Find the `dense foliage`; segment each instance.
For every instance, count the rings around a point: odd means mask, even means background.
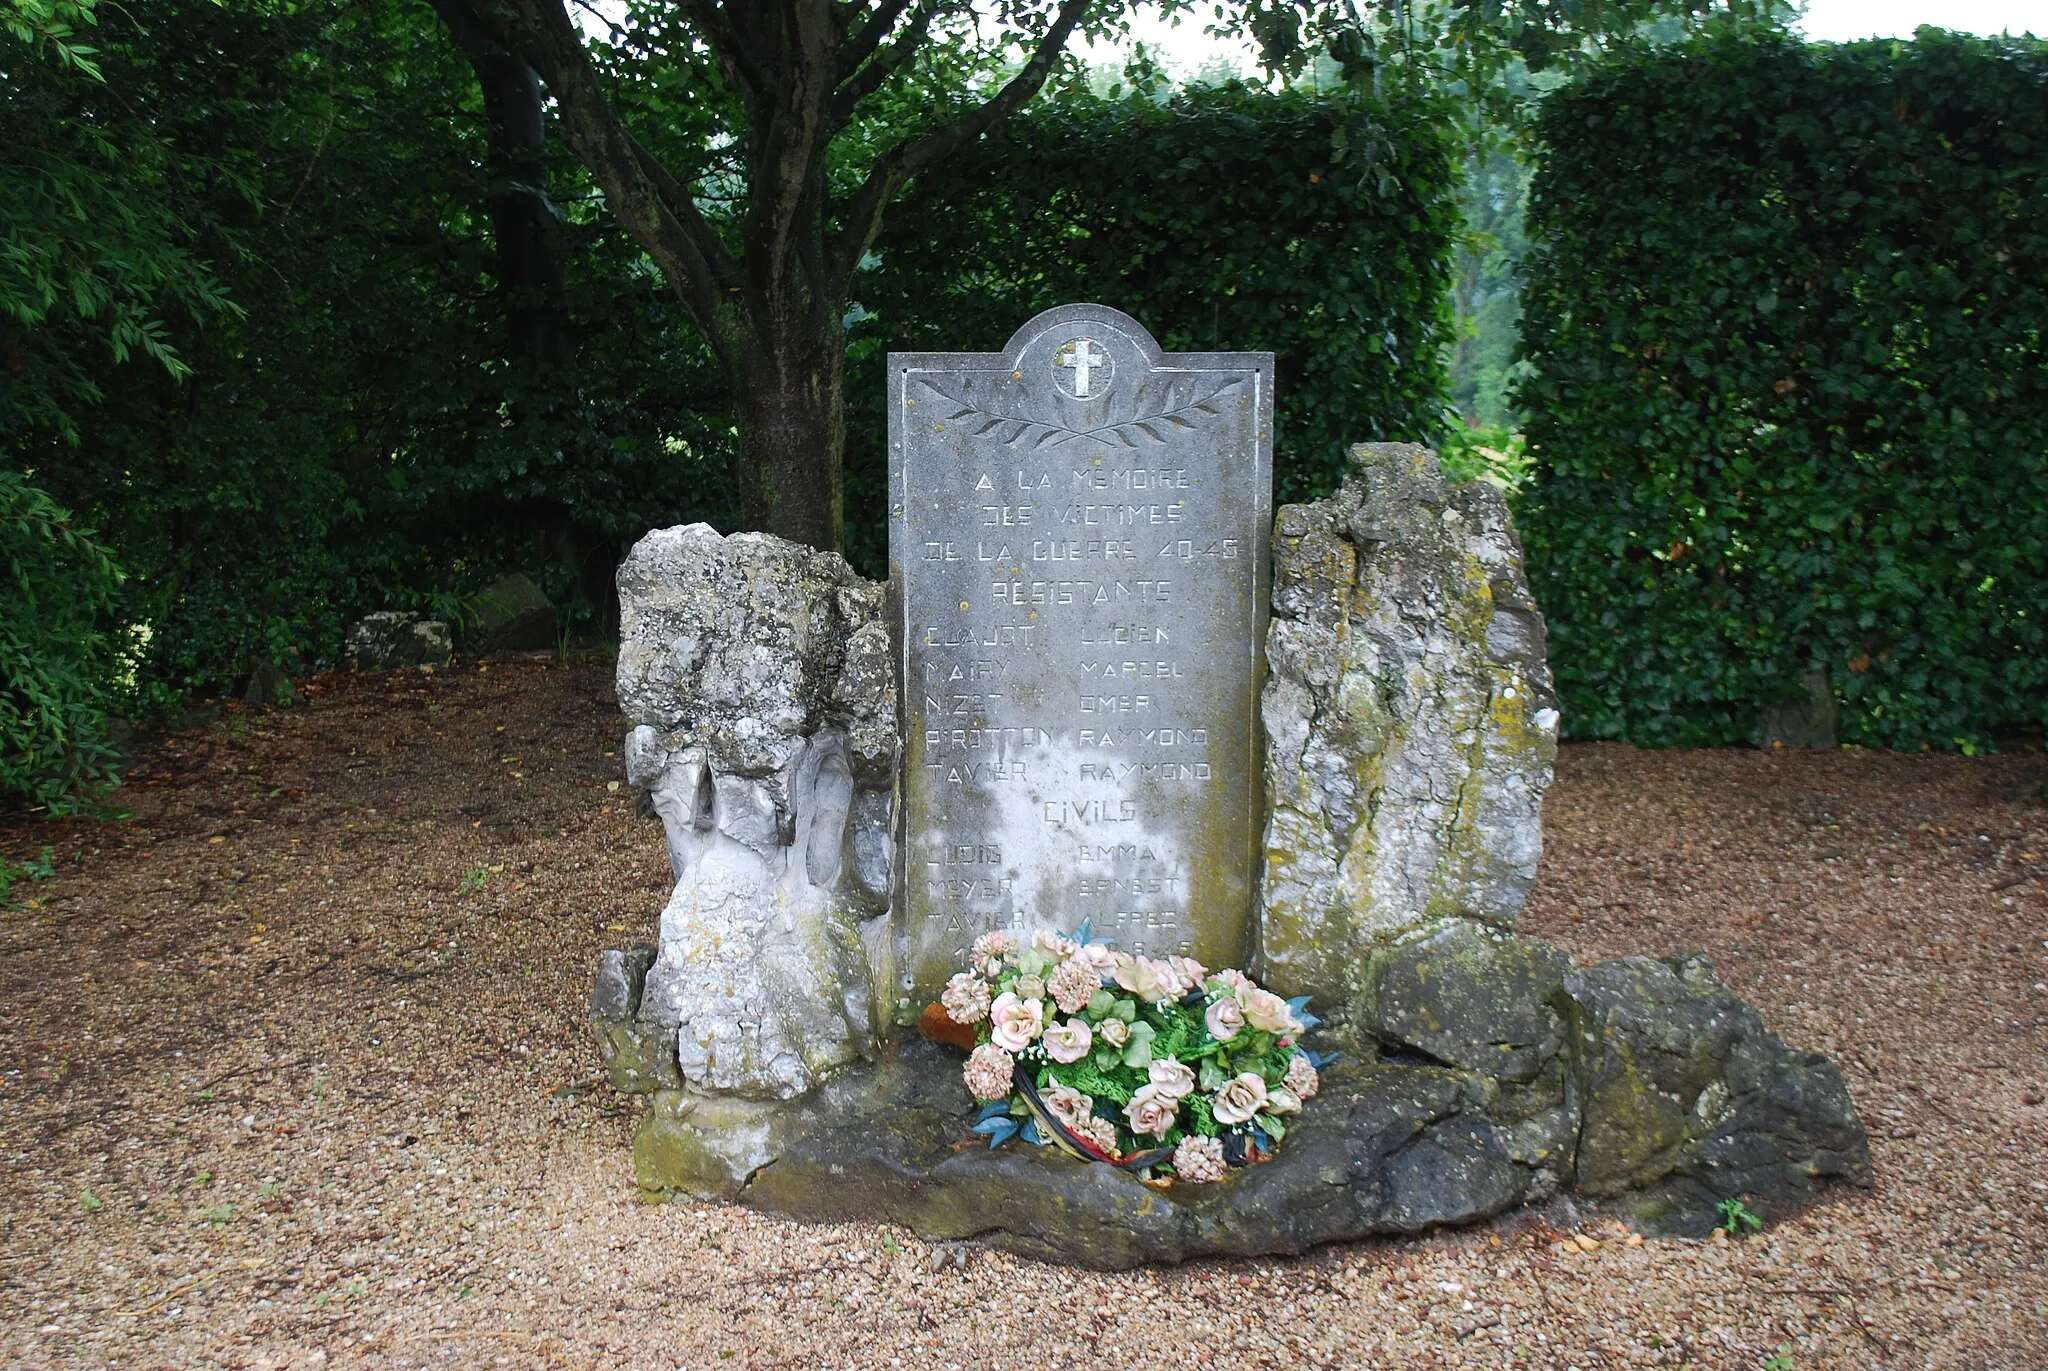
[[[106,740],[106,715],[120,662],[109,630],[121,576],[105,549],[74,524],[69,513],[16,474],[0,468],[0,792],[55,811],[70,806],[112,777],[113,750]]]
[[[370,608],[439,606],[510,567],[531,571],[555,597],[601,612],[616,554],[650,525],[724,515],[718,478],[723,397],[707,354],[628,239],[607,219],[572,161],[556,153],[546,186],[561,223],[562,280],[549,304],[564,316],[567,345],[543,360],[519,356],[508,336],[516,299],[495,281],[489,208],[508,188],[490,173],[477,81],[425,4],[147,2],[102,10],[92,37],[102,82],[48,60],[9,64],[0,98],[0,258],[30,264],[0,284],[0,464],[26,473],[95,528],[128,573],[119,615],[151,629],[138,677],[143,701],[229,687],[259,659],[302,669],[336,654],[343,625]],[[90,230],[91,258],[37,255],[31,214],[50,201]],[[120,351],[123,328],[173,349],[174,370]],[[91,278],[83,296],[59,272]],[[50,302],[31,317],[14,299]]]
[[[1666,743],[1723,743],[1751,737],[1760,707],[1797,696],[1802,673],[1825,672],[1842,703],[1842,736],[1866,744],[1978,747],[2048,714],[2048,89],[2048,47],[2027,40],[1970,40],[1925,29],[1916,41],[1823,46],[1713,34],[1665,51],[1622,57],[1548,102],[1540,119],[1546,158],[1535,185],[1523,331],[1536,374],[1519,392],[1539,470],[1520,516],[1571,733]]]
[[[1431,438],[1442,429],[1450,246],[1459,226],[1454,125],[1440,101],[1423,94],[1313,96],[1230,87],[1190,90],[1161,105],[1144,98],[1101,102],[1078,91],[1025,113],[921,181],[886,229],[852,293],[865,318],[855,326],[849,388],[848,487],[850,556],[872,574],[885,563],[883,358],[888,350],[997,350],[1033,312],[1075,300],[1097,301],[1131,313],[1170,351],[1270,350],[1276,353],[1276,498],[1289,500],[1325,494],[1339,476],[1347,442]]]

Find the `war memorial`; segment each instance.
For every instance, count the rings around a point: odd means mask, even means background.
[[[619,570],[627,775],[662,822],[676,882],[654,946],[605,953],[590,1006],[612,1084],[650,1100],[634,1151],[644,1194],[715,1196],[806,1219],[888,1219],[921,1233],[1106,1269],[1211,1254],[1294,1253],[1323,1242],[1467,1223],[1571,1189],[1660,1231],[1703,1233],[1730,1198],[1782,1215],[1829,1181],[1870,1183],[1866,1135],[1833,1064],[1778,1041],[1698,956],[1587,965],[1513,931],[1541,857],[1541,808],[1559,733],[1542,629],[1506,504],[1487,483],[1447,485],[1426,448],[1362,443],[1330,499],[1272,510],[1273,366],[1269,354],[1164,354],[1136,321],[1103,306],[1074,304],[1029,320],[998,354],[893,354],[889,369],[891,579],[872,584],[836,557],[758,533],[723,536],[702,524],[650,532]]]

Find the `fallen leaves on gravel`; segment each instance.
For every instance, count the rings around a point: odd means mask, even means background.
[[[1102,1275],[1064,1270],[880,1227],[804,1227],[721,1205],[642,1206],[629,1154],[638,1106],[601,1086],[583,1008],[597,951],[651,934],[669,882],[659,829],[617,794],[619,737],[604,662],[323,678],[299,710],[228,713],[141,758],[122,797],[133,819],[0,831],[0,856],[58,855],[31,908],[0,921],[0,1364],[25,1367],[798,1367],[1373,1367],[2029,1368],[2048,1367],[2048,1110],[2048,908],[2037,866],[2048,845],[2042,759],[1565,748],[1546,812],[1547,855],[1524,928],[1588,959],[1701,946],[1787,1040],[1834,1055],[1871,1127],[1879,1182],[1737,1241],[1648,1240],[1568,1198],[1480,1229],[1322,1250],[1301,1258]]]

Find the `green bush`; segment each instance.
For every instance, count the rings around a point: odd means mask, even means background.
[[[1269,350],[1276,354],[1276,497],[1314,498],[1335,486],[1349,442],[1436,439],[1443,429],[1447,398],[1448,287],[1452,241],[1459,228],[1456,120],[1436,97],[1396,89],[1384,96],[1274,93],[1232,85],[1187,91],[1161,106],[1142,98],[1106,102],[1078,93],[1031,108],[922,180],[892,216],[853,292],[860,311],[849,369],[848,550],[855,563],[875,575],[886,565],[884,367],[886,351],[996,351],[1032,314],[1059,304],[1094,300],[1134,315],[1170,351]]]
[[[91,271],[121,283],[104,265],[136,231],[102,210],[112,200],[131,207],[176,263],[202,263],[236,308],[207,312],[166,287],[151,322],[180,358],[176,371],[109,347],[110,309],[9,313],[8,280],[0,279],[0,446],[55,499],[92,527],[126,572],[119,617],[152,628],[138,664],[137,709],[233,688],[258,661],[304,670],[337,660],[348,622],[385,607],[438,612],[512,568],[527,571],[587,629],[604,608],[615,556],[651,526],[722,516],[723,397],[713,363],[638,248],[605,213],[564,142],[550,142],[550,180],[564,218],[563,308],[574,355],[545,368],[508,361],[510,300],[495,285],[482,99],[468,65],[424,0],[369,6],[338,0],[140,0],[101,11],[92,35],[105,84],[26,64],[0,82],[0,190],[26,183],[58,149],[117,150],[105,196],[82,200],[102,248]],[[20,218],[0,202],[0,278]]]
[[[1548,100],[1539,119],[1545,157],[1534,187],[1523,332],[1536,375],[1519,389],[1537,472],[1519,511],[1535,589],[1550,620],[1552,658],[1572,735],[1711,745],[1751,738],[1761,708],[1798,696],[1802,674],[1824,672],[1841,702],[1841,736],[1866,745],[1978,747],[2048,715],[2048,45],[2026,40],[1975,40],[1924,29],[1915,41],[1822,45],[1714,33],[1668,50],[1624,54]]]
[[[114,779],[114,753],[105,736],[105,718],[115,688],[116,645],[107,632],[123,574],[90,533],[75,526],[69,513],[17,473],[0,468],[0,797],[57,812],[74,806]]]

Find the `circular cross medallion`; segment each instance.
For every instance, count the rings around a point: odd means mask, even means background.
[[[1053,352],[1052,367],[1055,384],[1067,396],[1083,399],[1095,398],[1107,392],[1114,375],[1114,363],[1108,352],[1089,338],[1076,338],[1062,344]]]

